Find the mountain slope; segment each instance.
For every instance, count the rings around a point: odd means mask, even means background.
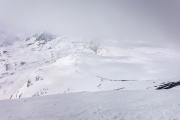
[[[88,119],[95,120],[105,120],[103,119],[112,120],[121,120],[119,119],[128,120],[179,120],[180,118],[179,113],[180,115],[180,103],[179,101],[180,95],[178,90],[170,90],[168,91],[115,91],[92,93],[85,93],[87,92],[82,93],[70,94],[56,95],[41,97],[37,97],[25,99],[17,100],[10,100],[0,101],[0,119],[5,120],[84,120]]]
[[[154,48],[146,46],[122,47],[117,44],[111,42],[107,44],[96,42],[98,41],[86,40],[74,40],[63,36],[59,36],[44,32],[35,34],[25,40],[17,41],[11,45],[7,46],[0,46],[0,99],[13,99],[26,97],[39,96],[61,93],[65,93],[87,91],[119,90],[149,90],[156,89],[160,84],[169,82],[178,81],[178,79],[172,77],[178,74],[172,70],[179,69],[178,62],[180,61],[180,57],[174,49],[160,48]]]

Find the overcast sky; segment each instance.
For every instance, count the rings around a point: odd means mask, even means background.
[[[180,23],[179,25],[180,17],[180,0],[0,0],[0,30],[7,28],[17,34],[31,34],[37,32],[45,31],[68,36],[67,37],[88,39],[95,38],[95,40],[103,40],[109,42],[108,44],[113,43],[119,47],[123,47],[125,48],[145,46],[150,48],[142,49],[141,52],[146,51],[149,55],[142,54],[154,61],[147,65],[150,70],[152,69],[157,71],[158,75],[162,76],[166,75],[170,78],[179,78],[178,73],[179,73],[180,57],[179,53],[180,51],[179,47],[180,43]],[[160,52],[156,51],[155,47],[159,49],[160,48],[169,48],[167,49],[162,49]],[[161,53],[161,57],[159,54]]]
[[[140,41],[162,42],[179,43],[180,29],[179,20],[180,22],[180,2],[177,0],[112,0],[0,0],[0,24],[8,26],[12,29],[16,30],[16,32],[26,33],[40,31],[47,31],[56,33],[61,34],[65,34],[70,36],[83,37],[91,37],[106,38],[124,40],[135,41],[139,40]]]

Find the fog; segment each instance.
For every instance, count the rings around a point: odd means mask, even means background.
[[[124,79],[135,79],[174,80],[179,80],[180,62],[180,48],[179,50],[180,26],[179,22],[180,20],[180,2],[177,0],[110,0],[0,0],[0,43],[12,44],[16,38],[16,34],[22,40],[25,40],[20,37],[25,37],[38,32],[48,32],[59,35],[65,36],[65,41],[69,44],[61,43],[60,39],[56,39],[58,44],[61,44],[68,47],[72,40],[91,40],[95,43],[95,47],[97,47],[101,54],[94,53],[98,56],[91,58],[96,61],[96,57],[100,60],[111,58],[108,62],[98,62],[87,61],[86,59],[82,58],[83,63],[85,61],[85,65],[89,64],[89,68],[85,66],[85,70],[91,69],[90,67],[95,67],[91,70],[95,73],[101,73],[104,75],[112,77],[118,75],[117,80],[120,77]],[[65,50],[61,50],[59,46],[55,48],[56,42],[51,47],[56,53],[56,48],[58,48],[57,55],[59,51],[64,54]],[[31,58],[40,58],[39,61],[42,62],[41,58],[44,58],[44,51],[38,51],[43,56],[31,56]],[[18,56],[13,54],[15,59],[25,56],[23,53]],[[69,47],[67,50],[73,50],[79,48],[73,47]],[[71,51],[67,56],[74,56],[74,52]],[[26,50],[28,46],[24,46],[20,51]],[[63,66],[69,60],[64,59],[65,63],[61,62]],[[21,42],[18,43],[25,45],[27,41]],[[29,54],[33,54],[31,50]],[[103,66],[98,66],[103,63]],[[26,54],[29,56],[28,53],[24,52]]]
[[[127,41],[131,42],[144,41],[149,43],[147,44],[158,44],[170,46],[179,44],[179,31],[180,33],[179,21],[180,17],[179,12],[179,2],[174,0],[169,1],[167,0],[158,0],[160,1],[153,0],[149,1],[143,0],[125,0],[127,1],[119,0],[75,0],[33,0],[0,0],[0,23],[5,26],[13,30],[19,34],[28,34],[41,31],[46,31],[58,34],[64,34],[70,37],[94,38],[107,39],[115,39],[121,41]]]

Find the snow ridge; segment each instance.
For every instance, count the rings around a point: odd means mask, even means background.
[[[53,94],[64,93],[87,91],[122,90],[150,90],[155,89],[162,83],[168,80],[157,80],[158,70],[159,68],[156,67],[153,57],[159,61],[159,56],[167,59],[172,58],[179,60],[177,55],[172,56],[167,55],[174,51],[168,49],[156,48],[151,49],[147,47],[137,48],[129,49],[131,48],[122,48],[115,45],[101,44],[99,42],[91,40],[76,40],[70,39],[64,36],[59,36],[46,32],[42,32],[33,35],[23,40],[17,41],[10,45],[0,47],[0,99],[14,99],[28,97],[41,96]],[[169,82],[175,82],[179,80],[171,81]]]

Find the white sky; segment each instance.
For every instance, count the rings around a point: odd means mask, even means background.
[[[176,49],[175,52],[169,53],[166,55],[171,56],[166,60],[162,60],[165,58],[161,58],[160,62],[155,62],[157,68],[162,68],[168,73],[174,75],[178,78],[179,66],[179,58],[178,56],[179,52],[180,24],[179,25],[180,18],[180,4],[179,0],[0,0],[0,30],[6,27],[19,34],[29,34],[41,31],[46,31],[58,34],[64,34],[68,36],[73,38],[80,37],[89,39],[93,38],[97,38],[100,40],[109,39],[112,43],[114,39],[117,45],[123,47],[129,47],[132,45],[138,47],[140,42],[142,46],[143,45],[151,47],[166,48]],[[178,60],[173,59],[172,54],[175,59],[177,54]]]
[[[180,30],[179,25],[179,2],[174,0],[170,1],[166,0],[153,0],[149,1],[145,0],[86,0],[0,0],[0,20],[1,24],[5,24],[16,31],[22,33],[32,33],[38,31],[47,31],[60,34],[65,34],[69,36],[82,37],[88,38],[89,37],[93,37],[115,39],[133,41],[147,41],[153,43],[169,43],[179,42],[179,34],[178,34]]]

